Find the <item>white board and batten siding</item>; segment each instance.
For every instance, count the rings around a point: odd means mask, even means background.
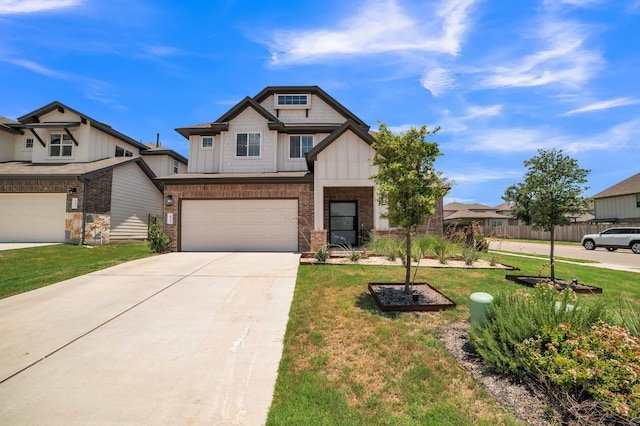
[[[1,193],[0,198],[0,242],[65,242],[66,193],[46,193],[42,194],[32,193]]]
[[[181,220],[180,251],[186,251],[298,251],[298,229],[297,225],[298,207],[298,199],[212,199],[210,200],[183,200],[181,206]]]
[[[135,162],[122,167],[115,168],[113,172],[110,237],[110,241],[142,240],[147,237],[148,222],[149,214],[155,214],[162,219],[163,206],[162,208],[163,194],[151,181]]]
[[[370,164],[375,152],[373,148],[359,138],[356,134],[349,130],[318,154],[314,167],[315,182],[314,187],[314,226],[318,229],[322,229],[324,221],[324,187],[374,187],[374,183],[370,178],[377,170]],[[380,207],[374,198],[374,226],[379,229],[387,227],[379,217]]]
[[[597,219],[603,219],[616,218],[620,219],[635,218],[640,217],[640,209],[637,205],[636,196],[634,193],[629,195],[618,196],[599,199],[595,199],[595,215]]]

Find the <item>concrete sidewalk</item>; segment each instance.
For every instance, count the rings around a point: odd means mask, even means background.
[[[0,301],[0,423],[5,424],[263,424],[271,402],[300,255],[288,253],[172,253],[134,261]]]

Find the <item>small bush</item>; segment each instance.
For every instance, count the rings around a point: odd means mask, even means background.
[[[399,242],[392,238],[373,238],[367,245],[367,249],[373,254],[386,257],[389,261],[395,261],[399,257],[401,257],[402,250]]]
[[[329,257],[329,253],[328,248],[327,246],[322,246],[317,249],[314,253],[314,258],[320,262],[325,263]]]
[[[570,324],[562,323],[556,327],[544,326],[539,336],[527,339],[517,345],[517,353],[523,360],[525,368],[532,374],[542,380],[547,380],[563,389],[579,402],[591,398],[603,403],[604,411],[632,417],[640,417],[640,339],[632,336],[624,328],[610,325],[598,320],[587,333],[576,333]]]
[[[433,252],[438,259],[441,264],[446,264],[449,258],[454,251],[454,245],[445,238],[440,237],[435,239],[432,248]]]
[[[164,231],[162,223],[158,223],[157,216],[152,214],[150,218],[150,224],[148,230],[147,241],[146,241],[149,247],[152,252],[157,253],[163,252],[167,250],[172,240]]]
[[[471,246],[469,247],[465,247],[462,252],[464,260],[466,265],[470,266],[471,265],[480,258],[480,253],[476,248],[475,246]]]
[[[586,332],[601,317],[605,316],[605,308],[601,303],[581,304],[575,293],[569,289],[559,293],[553,283],[542,283],[530,292],[523,289],[508,295],[498,295],[488,310],[484,327],[474,324],[470,329],[469,338],[476,350],[490,367],[497,372],[523,376],[526,372],[522,358],[518,356],[517,348],[524,340],[537,337],[544,328],[554,329],[560,324],[569,324],[577,332]]]

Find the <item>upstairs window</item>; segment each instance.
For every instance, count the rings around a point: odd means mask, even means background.
[[[313,136],[309,135],[291,135],[290,138],[289,154],[289,158],[295,159],[298,158],[304,158],[307,152],[309,152],[313,147]]]
[[[173,165],[173,170],[174,174],[180,173],[179,172],[179,164],[178,160],[174,160]]]
[[[118,157],[132,157],[133,155],[133,153],[131,151],[127,150],[122,147],[118,146],[116,146],[115,151],[115,156]]]
[[[25,149],[33,149],[34,138],[26,138],[25,141]]]
[[[213,148],[213,137],[209,136],[203,136],[201,139],[201,147],[206,149],[207,148]]]
[[[260,157],[260,133],[237,133],[236,152],[236,157]]]
[[[275,97],[275,108],[306,108],[310,107],[310,101],[311,103],[310,95],[306,94],[277,94]]]
[[[637,193],[636,196],[636,205],[639,209],[640,207],[640,193]]]
[[[66,134],[60,133],[54,133],[50,135],[50,139],[49,156],[54,157],[72,157],[72,140],[70,136]]]

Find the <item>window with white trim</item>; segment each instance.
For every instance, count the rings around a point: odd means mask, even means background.
[[[68,157],[72,156],[72,145],[73,143],[71,138],[68,134],[64,133],[51,133],[50,137],[49,156],[54,157]]]
[[[179,173],[179,164],[178,160],[174,160],[173,163],[173,171],[175,174]]]
[[[25,149],[33,149],[34,138],[26,138],[25,141]]]
[[[236,157],[260,157],[260,133],[237,133],[236,152]]]
[[[213,148],[213,137],[211,136],[205,136],[201,137],[201,147],[205,149],[209,148]]]
[[[313,147],[313,135],[290,135],[289,152],[289,158],[293,159],[300,158],[304,158],[307,152],[309,152]]]

